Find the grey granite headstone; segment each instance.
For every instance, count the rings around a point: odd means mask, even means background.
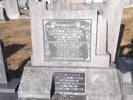
[[[0,100],[17,100],[17,94],[15,93],[15,89],[18,84],[18,82],[17,81],[13,81],[7,82],[7,75],[6,77],[7,69],[6,62],[4,50],[4,45],[1,39],[0,42]]]
[[[3,49],[4,49],[3,43],[0,39],[0,84],[7,84],[6,70],[7,68],[6,69],[7,65],[6,67],[5,62],[4,59],[5,61],[4,57],[5,58],[3,54],[4,53]]]

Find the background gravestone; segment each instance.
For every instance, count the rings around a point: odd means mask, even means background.
[[[0,21],[1,21],[5,20],[4,16],[3,7],[3,1],[0,1]]]
[[[27,9],[28,7],[28,0],[18,0],[18,5],[20,9]]]
[[[4,54],[4,46],[2,41],[0,39],[0,84],[7,84],[7,79],[6,74],[7,68]]]
[[[12,83],[7,82],[7,74],[6,76],[7,70],[6,61],[4,49],[4,45],[1,39],[0,41],[0,99],[3,100],[17,100],[17,96],[15,92],[15,90],[16,86],[14,89],[14,84],[15,86],[16,82],[14,83],[10,82]]]
[[[18,4],[17,0],[4,0],[4,5],[6,12],[8,18],[11,19],[16,19],[20,18],[20,12],[19,14]]]

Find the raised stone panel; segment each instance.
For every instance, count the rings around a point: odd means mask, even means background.
[[[106,2],[105,15],[107,19],[108,25],[108,50],[111,55],[111,61],[114,62],[115,62],[116,58],[116,54],[118,42],[119,35],[120,31],[120,27],[122,18],[123,8],[125,3],[129,1],[127,0],[117,0],[114,2],[111,0],[107,0]]]
[[[97,36],[98,34],[97,39],[97,54],[102,54],[100,55],[105,54],[107,53],[107,22],[106,18],[100,15],[98,17],[98,32]]]
[[[75,11],[45,11],[46,7],[42,5],[45,5],[45,3],[43,4],[39,2],[34,3],[36,2],[31,1],[31,3],[29,4],[33,5],[29,8],[31,8],[31,20],[32,26],[31,24],[32,33],[32,37],[33,41],[32,42],[33,46],[32,63],[33,66],[60,66],[58,67],[65,66],[69,66],[67,67],[73,66],[73,67],[78,65],[80,67],[90,67],[88,66],[95,67],[109,67],[109,55],[106,54],[102,55],[97,55],[96,52],[96,45],[97,39],[96,41],[97,33],[96,34],[97,26],[97,11],[94,10],[90,11],[86,10],[80,11],[81,10]],[[74,59],[62,58],[65,60],[53,59],[54,60],[47,59],[46,53],[45,48],[46,44],[44,43],[47,43],[45,38],[46,34],[45,31],[47,30],[42,27],[46,26],[44,24],[44,20],[51,20],[51,21],[55,20],[54,24],[57,21],[64,21],[68,20],[68,22],[72,20],[73,23],[80,22],[75,20],[84,20],[82,21],[88,20],[92,20],[92,25],[91,34],[94,34],[92,35],[91,36],[91,50],[87,53],[91,52],[90,57],[88,55],[88,61],[82,58],[83,59],[79,58],[81,59],[78,58],[78,62],[74,57]],[[36,9],[34,8],[35,4],[38,9],[36,7]],[[39,16],[34,16],[33,18],[33,15],[37,15]],[[71,12],[71,16],[69,16],[70,14]],[[36,23],[34,22],[36,19]],[[38,19],[41,18],[41,20]],[[54,50],[53,54],[55,52]],[[73,52],[71,51],[70,51],[71,53]],[[34,41],[37,40],[39,41]],[[63,46],[62,49],[64,48]],[[37,53],[40,52],[39,54]],[[37,12],[36,10],[37,9]],[[61,19],[63,20],[60,20]],[[88,26],[89,28],[89,25]],[[74,51],[74,48],[73,49]],[[63,54],[63,51],[62,52]]]
[[[49,61],[51,60],[55,61],[60,60],[72,61],[76,60],[77,61],[82,61],[84,60],[89,61],[91,60],[90,56],[91,58],[91,30],[92,24],[91,20],[57,20],[59,21],[53,20],[44,20],[44,38],[45,38],[44,42],[45,46],[44,45],[45,51],[45,59]]]

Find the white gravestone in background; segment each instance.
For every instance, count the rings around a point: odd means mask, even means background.
[[[19,12],[17,0],[4,0],[4,4],[7,15],[8,18],[11,19],[16,19],[20,18],[20,13]]]
[[[3,9],[3,1],[0,1],[0,21],[3,20],[4,20],[4,16]]]

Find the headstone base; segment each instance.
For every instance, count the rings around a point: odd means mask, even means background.
[[[64,67],[56,68],[56,67],[51,69],[50,67],[42,67],[32,66],[30,62],[28,62],[24,69],[23,75],[22,78],[18,92],[18,96],[19,100],[77,100],[80,98],[80,100],[122,100],[122,96],[119,82],[118,77],[117,69],[113,66],[112,66],[109,68],[81,68],[68,68]],[[71,92],[69,93],[64,90],[65,91],[63,94],[59,93],[59,94],[54,91],[53,93],[52,89],[53,85],[52,79],[53,81],[53,75],[55,72],[74,73],[85,73],[85,92],[83,93],[73,93]],[[81,97],[77,97],[78,96],[79,96]]]
[[[10,80],[7,84],[0,84],[0,100],[17,100],[18,98],[18,96],[16,92],[15,91],[15,90],[18,85],[20,81],[20,79],[14,79]]]
[[[0,84],[0,100],[17,100],[17,95],[15,91],[15,89],[14,89],[9,86],[4,84]]]

